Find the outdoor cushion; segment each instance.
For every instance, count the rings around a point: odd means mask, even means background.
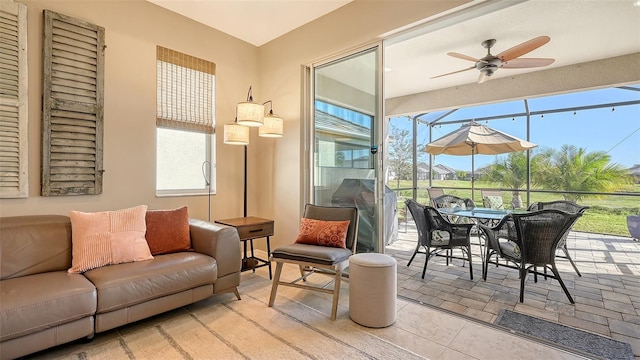
[[[493,209],[504,209],[504,205],[503,200],[501,196],[495,196],[487,195],[489,196],[484,196],[483,199],[484,206]]]
[[[500,244],[500,248],[504,255],[511,258],[516,259],[520,259],[521,257],[521,252],[519,246],[514,242],[510,241],[506,241],[502,242],[501,240]]]
[[[448,244],[450,239],[450,235],[447,231],[435,230],[433,231],[432,232],[432,243],[440,245]]]

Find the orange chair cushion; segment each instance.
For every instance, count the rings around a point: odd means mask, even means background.
[[[346,248],[346,238],[350,221],[327,221],[314,219],[302,218],[300,225],[299,233],[295,241],[297,243],[333,247]]]

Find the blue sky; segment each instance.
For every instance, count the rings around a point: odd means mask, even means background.
[[[537,149],[550,148],[558,149],[565,144],[574,145],[585,149],[589,152],[598,151],[608,152],[613,162],[627,168],[640,163],[640,104],[610,107],[588,110],[573,110],[582,106],[631,101],[640,101],[640,91],[626,90],[615,88],[610,88],[583,92],[528,99],[529,111],[534,112],[562,108],[573,109],[565,112],[531,116],[531,126],[530,141],[538,145]],[[479,106],[461,109],[445,118],[452,121],[479,118],[498,115],[525,113],[524,102],[520,100],[503,103]],[[526,140],[526,118],[522,116],[480,122],[490,127]],[[437,155],[433,164],[443,164],[461,170],[471,170],[471,156]],[[434,127],[433,141],[458,128],[463,124],[457,123]],[[502,157],[507,155],[475,155],[475,169],[494,162],[497,157]],[[428,125],[418,124],[418,143],[429,143]],[[403,129],[411,130],[411,122],[404,118],[393,118],[390,124]],[[438,114],[433,114],[423,117],[429,121]],[[640,90],[640,86],[635,84],[634,88]],[[428,154],[423,158],[428,161]]]

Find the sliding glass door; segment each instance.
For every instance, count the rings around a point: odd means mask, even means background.
[[[356,51],[350,54],[312,66],[310,72],[311,82],[309,138],[309,201],[317,205],[332,206],[356,206],[359,210],[360,216],[357,252],[382,252],[383,248],[380,234],[382,227],[382,206],[380,164],[378,146],[381,142],[381,77],[380,67],[381,61],[380,46],[375,46]]]

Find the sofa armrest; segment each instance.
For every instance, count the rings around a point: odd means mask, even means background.
[[[218,271],[218,278],[234,273],[239,273],[241,269],[241,254],[239,237],[236,228],[229,226],[196,219],[189,219],[191,241],[193,249],[200,253],[208,255],[216,259]]]

